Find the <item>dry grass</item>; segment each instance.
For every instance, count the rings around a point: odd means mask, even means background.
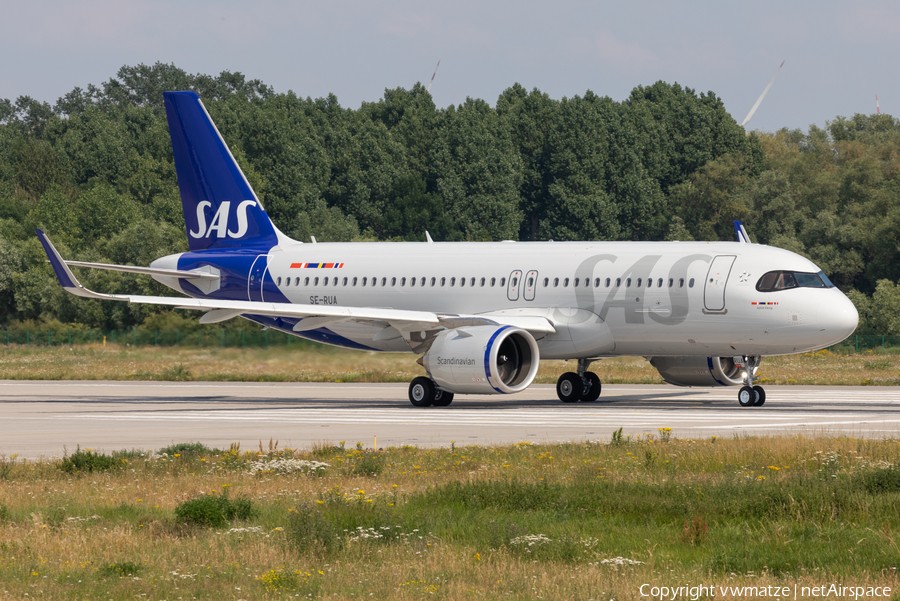
[[[166,347],[132,347],[123,345],[59,347],[14,346],[0,351],[0,379],[70,379],[244,381],[351,382],[405,382],[425,373],[411,354],[390,354],[346,350],[309,343],[299,348],[282,346],[265,349]],[[881,350],[846,354],[824,351],[764,359],[761,370],[764,384],[846,385],[900,385],[900,354]],[[605,383],[657,384],[663,382],[655,369],[642,357],[621,357],[602,361],[591,365]],[[536,382],[553,384],[562,372],[574,370],[575,362],[542,361]]]
[[[209,452],[195,456],[123,455],[120,470],[70,475],[53,463],[22,463],[7,459],[0,464],[0,583],[4,598],[79,599],[282,599],[286,598],[467,599],[638,599],[641,584],[660,586],[818,586],[831,584],[898,587],[898,492],[877,496],[852,493],[868,470],[900,464],[900,442],[839,438],[789,438],[682,440],[642,439],[613,444],[521,445],[421,450],[408,447],[384,451],[384,470],[375,477],[359,477],[353,467],[366,452],[327,445],[304,451],[278,451],[277,444],[253,453]],[[398,542],[349,541],[334,555],[295,551],[286,530],[294,512],[317,508],[357,520],[390,519],[417,535]],[[194,527],[174,521],[174,508],[187,499],[221,493],[252,499],[259,517],[232,526],[250,529],[240,533]],[[453,483],[476,488],[518,483],[553,487],[547,499],[503,497],[475,512],[457,503],[442,504],[439,492]],[[543,553],[556,542],[527,552],[490,532],[503,529],[592,542],[566,557]],[[299,458],[330,463],[323,475],[248,473],[249,461],[274,458]],[[566,509],[554,497],[581,487],[606,491]],[[641,495],[645,506],[635,516],[632,495],[648,486],[663,487],[654,495]],[[757,501],[792,496],[798,503],[760,508]],[[640,563],[620,565],[602,562],[617,557]],[[821,498],[802,492],[812,484],[822,490]],[[697,516],[707,495],[711,512]],[[847,493],[844,505],[830,498]],[[528,507],[539,500],[551,508]]]

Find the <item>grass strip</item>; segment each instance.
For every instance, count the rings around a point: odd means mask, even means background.
[[[637,599],[640,586],[828,586],[898,587],[900,515],[900,441],[818,437],[680,439],[665,428],[659,435],[594,443],[426,449],[405,446],[377,452],[339,443],[301,450],[279,449],[276,440],[253,451],[209,449],[195,443],[182,443],[157,452],[122,451],[108,455],[86,447],[76,452],[92,458],[86,470],[73,469],[67,460],[23,462],[13,456],[0,459],[0,582],[7,597],[132,599],[136,597],[217,599],[348,598],[413,599],[532,598]]]
[[[414,355],[352,351],[319,345],[293,349],[282,347],[265,349],[160,347],[131,347],[126,345],[110,344],[105,346],[43,347],[12,347],[0,350],[0,379],[23,380],[257,381],[264,382],[407,382],[425,373],[416,363]],[[857,353],[819,352],[765,358],[760,371],[763,384],[842,385],[900,385],[900,349],[878,349]],[[662,384],[663,380],[649,362],[639,357],[620,357],[599,361],[591,366],[604,383]],[[554,383],[563,372],[575,370],[574,362],[542,361],[535,382]]]

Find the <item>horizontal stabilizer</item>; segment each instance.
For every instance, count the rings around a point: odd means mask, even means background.
[[[64,261],[69,266],[73,266],[107,270],[124,272],[156,276],[188,279],[217,280],[221,277],[216,274],[208,272],[177,270],[135,266],[97,263],[74,261]]]

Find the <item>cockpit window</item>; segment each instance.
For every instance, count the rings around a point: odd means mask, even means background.
[[[761,292],[771,292],[800,287],[823,288],[832,288],[834,285],[823,272],[813,273],[782,271],[773,271],[767,273],[761,277],[756,286],[756,289]]]

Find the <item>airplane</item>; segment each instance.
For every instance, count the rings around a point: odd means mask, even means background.
[[[555,389],[564,403],[597,401],[602,381],[588,366],[604,358],[626,355],[646,357],[666,382],[680,386],[740,386],[738,401],[742,407],[763,406],[766,397],[757,375],[762,356],[802,353],[838,344],[856,329],[859,316],[853,304],[812,261],[786,250],[752,243],[743,225],[735,221],[737,242],[433,242],[379,242],[305,243],[290,239],[272,223],[202,103],[194,92],[165,92],[164,99],[190,251],[156,259],[147,267],[64,261],[43,231],[36,231],[62,287],[80,297],[152,304],[203,311],[200,324],[219,323],[239,316],[269,328],[330,345],[370,351],[416,353],[427,375],[411,380],[408,398],[415,407],[448,407],[456,394],[509,394],[522,391],[533,382],[541,359],[576,360],[577,369],[560,375]],[[186,297],[101,294],[82,287],[70,268],[76,266],[146,274]]]

